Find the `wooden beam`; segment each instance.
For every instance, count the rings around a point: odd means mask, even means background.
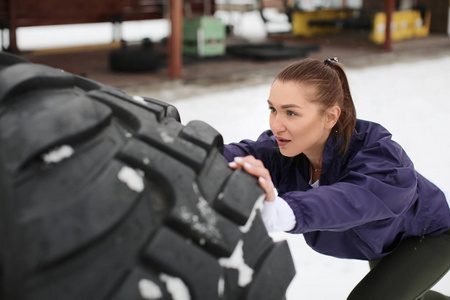
[[[170,0],[170,12],[171,30],[171,34],[169,40],[169,54],[168,52],[169,77],[173,79],[182,77],[182,42],[183,38],[182,34],[183,18],[183,5],[182,0]]]
[[[384,0],[385,11],[386,17],[386,21],[384,49],[385,51],[390,52],[392,51],[391,22],[392,24],[392,15],[394,11],[395,7],[395,0]]]
[[[17,45],[17,37],[16,33],[17,27],[17,5],[16,1],[12,0],[10,1],[9,2],[9,51],[13,53],[19,53],[19,49]]]

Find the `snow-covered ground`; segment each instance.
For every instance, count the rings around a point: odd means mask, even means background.
[[[442,188],[450,200],[450,134],[450,84],[450,57],[358,69],[346,69],[359,118],[371,120],[382,124],[392,132],[394,139],[404,147],[420,172]],[[269,80],[266,85],[254,86],[189,98],[174,102],[180,112],[184,125],[191,120],[203,120],[221,132],[226,143],[237,141],[245,138],[256,139],[263,130],[268,129],[268,110],[266,102],[271,84]],[[328,257],[315,252],[307,246],[301,235],[273,234],[274,239],[287,239],[296,265],[297,273],[287,292],[287,300],[309,299],[313,300],[328,299],[346,299],[347,295],[369,270],[367,262]],[[450,273],[434,289],[450,296]]]
[[[441,58],[358,69],[348,69],[347,72],[359,118],[367,119],[381,123],[393,133],[393,138],[404,147],[420,172],[441,187],[450,199],[450,137],[450,98],[450,56]],[[221,132],[226,143],[248,138],[255,139],[264,130],[268,128],[268,111],[266,102],[270,87],[271,79],[266,84],[188,98],[173,102],[179,110],[184,124],[192,120],[203,120]],[[287,300],[298,300],[345,299],[351,290],[369,270],[367,262],[332,258],[316,253],[305,244],[302,236],[283,234],[273,234],[274,239],[288,239],[298,273],[287,291]],[[109,42],[111,37],[111,26],[107,24],[27,28],[19,29],[18,36],[19,47],[23,49],[35,49]],[[155,41],[167,36],[169,29],[167,23],[163,21],[127,23],[123,29],[125,38],[131,40],[150,36]],[[449,274],[434,289],[450,296],[450,274]],[[250,27],[245,26],[255,14],[242,15],[240,33],[255,36],[254,32],[246,32]]]

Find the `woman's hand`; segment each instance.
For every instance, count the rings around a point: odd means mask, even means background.
[[[254,176],[258,177],[258,181],[260,186],[262,187],[265,192],[266,196],[265,201],[273,202],[276,197],[272,180],[269,172],[264,166],[261,160],[259,160],[254,157],[250,155],[245,157],[235,157],[234,161],[229,163],[230,168],[237,169],[241,167],[248,173]]]

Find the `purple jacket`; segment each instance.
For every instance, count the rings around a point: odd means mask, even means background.
[[[313,190],[309,184],[310,174],[310,165],[308,159],[302,154],[291,158],[280,155],[276,141],[271,131],[264,132],[256,142],[248,140],[225,146],[224,155],[229,162],[236,156],[252,155],[261,160],[269,170],[280,197],[288,203],[294,212],[297,223],[291,233],[303,233],[307,243],[318,252],[336,257],[369,260],[378,259],[390,253],[407,237],[428,235],[434,236],[444,232],[450,228],[450,213],[449,206],[442,191],[416,171],[413,164],[403,149],[391,139],[391,134],[382,126],[368,121],[358,120],[355,134],[352,138],[348,151],[344,157],[337,154],[338,146],[332,133],[325,146],[319,187]]]

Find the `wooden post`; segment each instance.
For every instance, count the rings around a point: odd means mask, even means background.
[[[12,0],[13,1],[9,1],[9,17],[10,21],[9,28],[9,51],[13,53],[19,53],[19,50],[17,44],[17,38],[16,34],[17,26],[17,5],[16,1]]]
[[[388,52],[392,51],[392,44],[391,31],[392,15],[394,11],[395,4],[395,0],[384,0],[385,11],[386,17],[385,39],[384,46],[384,50]]]
[[[169,40],[169,54],[168,52],[169,76],[173,79],[182,77],[182,45],[183,35],[182,37],[183,15],[182,0],[170,0],[170,12],[171,30],[171,34]]]

